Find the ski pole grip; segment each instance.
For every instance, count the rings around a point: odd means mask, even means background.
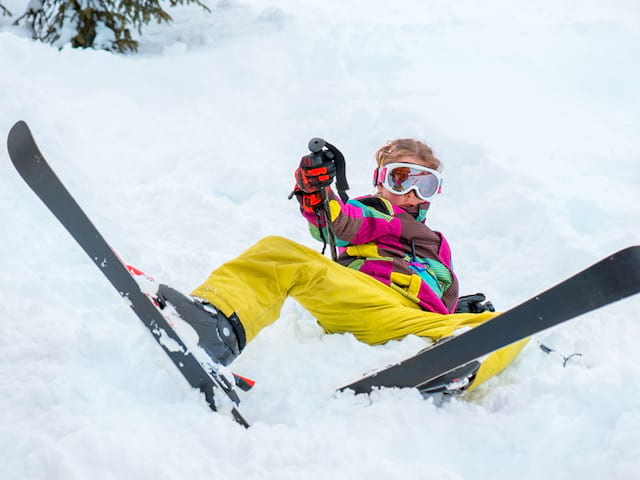
[[[315,166],[320,166],[327,160],[335,162],[334,161],[333,155],[330,151],[326,149],[326,141],[319,137],[314,137],[309,141],[308,146],[309,149],[312,154],[312,164]]]
[[[346,177],[346,172],[344,156],[340,153],[338,149],[320,137],[314,137],[308,142],[308,147],[314,156],[314,162],[318,161],[318,165],[325,160],[329,160],[334,163],[336,170],[336,176],[335,178],[338,194],[343,202],[346,202],[349,198],[346,192],[349,188],[349,187]]]
[[[326,145],[326,141],[323,139],[318,137],[314,137],[309,141],[308,146],[309,150],[313,153],[320,153]]]

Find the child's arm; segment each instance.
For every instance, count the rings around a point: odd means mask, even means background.
[[[353,200],[343,203],[340,198],[328,188],[330,211],[337,245],[342,246],[363,244],[373,242],[385,235],[395,235],[400,236],[401,232],[400,221],[392,216],[385,214],[363,204],[357,200]],[[322,234],[326,236],[327,232],[322,214],[318,215],[313,209],[304,207],[304,201],[298,197],[301,202],[301,213],[307,219],[312,236],[322,242]]]

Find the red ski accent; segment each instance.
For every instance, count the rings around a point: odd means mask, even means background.
[[[151,281],[155,282],[155,279],[139,269],[131,265],[125,264],[126,267],[131,274],[137,276],[142,276]]]
[[[243,376],[233,373],[234,380],[236,385],[237,386],[241,389],[246,392],[253,388],[256,382],[253,380]]]
[[[126,266],[130,273],[131,273],[134,275],[141,276],[145,276],[145,273],[135,267],[130,265],[126,265]]]

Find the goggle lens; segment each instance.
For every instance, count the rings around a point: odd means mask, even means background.
[[[388,182],[391,187],[391,191],[395,193],[406,193],[412,189],[416,189],[424,199],[434,196],[438,192],[440,181],[430,172],[424,171],[408,167],[396,167],[388,173]]]
[[[380,169],[382,174],[381,183],[391,192],[397,194],[405,194],[414,189],[417,196],[424,200],[428,200],[440,193],[442,182],[442,175],[437,171],[420,165],[406,164],[390,164]]]

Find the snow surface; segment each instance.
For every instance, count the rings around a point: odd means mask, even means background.
[[[144,30],[139,55],[119,56],[99,51],[58,50],[32,41],[25,30],[0,17],[0,133],[20,119],[28,121],[45,155],[96,225],[125,259],[157,278],[187,292],[202,281],[211,270],[268,234],[282,235],[318,249],[290,200],[293,170],[310,137],[323,135],[346,154],[352,195],[368,193],[374,150],[389,139],[410,136],[428,141],[445,164],[445,193],[432,209],[429,223],[449,236],[464,293],[483,291],[501,308],[508,308],[616,250],[640,241],[640,4],[635,0],[448,1],[228,0],[210,3],[211,16],[192,6],[172,10],[174,24]],[[536,336],[513,366],[465,400],[453,400],[439,408],[410,390],[385,390],[368,397],[333,393],[335,388],[420,348],[424,341],[414,337],[373,348],[347,335],[324,335],[311,316],[292,300],[285,305],[280,320],[259,335],[232,367],[258,382],[241,407],[254,426],[247,431],[222,415],[211,413],[202,398],[186,384],[117,294],[17,175],[3,147],[0,156],[1,273],[0,286],[0,478],[5,479],[429,479],[640,479],[640,421],[639,298],[629,299]],[[535,344],[544,341],[564,354],[583,353],[563,368],[560,355],[546,355]],[[19,16],[24,2],[4,0],[3,4]]]

